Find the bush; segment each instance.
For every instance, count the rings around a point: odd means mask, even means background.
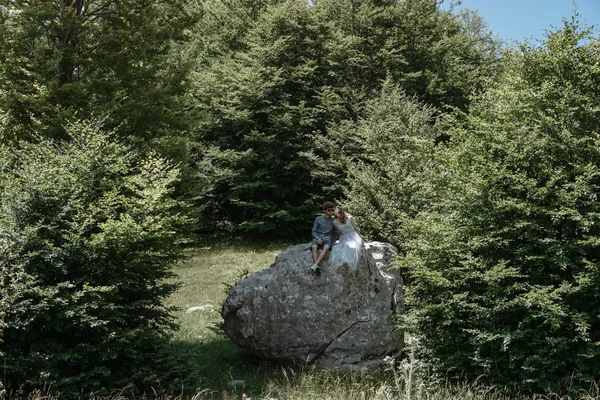
[[[565,391],[575,381],[590,382],[600,377],[600,296],[598,292],[600,281],[600,136],[598,131],[600,70],[600,40],[573,22],[550,34],[540,47],[525,45],[507,57],[507,71],[501,83],[480,100],[463,125],[450,132],[450,146],[438,148],[438,172],[426,183],[437,196],[435,201],[421,211],[412,225],[413,232],[400,263],[409,279],[406,297],[410,320],[441,370],[455,376],[466,374],[500,384],[519,384],[537,391]]]
[[[23,143],[20,149],[2,152],[0,168],[0,312],[3,318],[0,354],[4,353],[6,385],[8,389],[41,387],[49,384],[64,397],[77,397],[93,391],[100,394],[104,389],[121,388],[130,382],[141,388],[158,384],[156,355],[168,340],[174,327],[172,317],[162,301],[176,288],[170,281],[172,263],[181,258],[181,244],[188,221],[184,206],[171,197],[172,185],[178,180],[178,170],[167,161],[152,155],[143,158],[114,139],[112,134],[103,133],[92,123],[77,123],[67,127],[71,142],[29,144]]]
[[[429,203],[432,195],[427,189],[425,176],[433,169],[432,161],[439,132],[434,116],[436,110],[419,102],[416,98],[408,96],[400,89],[386,82],[379,97],[368,102],[365,117],[352,124],[342,124],[331,131],[331,136],[337,139],[336,147],[342,153],[349,148],[355,150],[357,154],[347,153],[346,157],[337,157],[346,164],[342,167],[348,170],[348,183],[343,187],[348,199],[346,206],[356,218],[363,232],[373,239],[385,240],[401,248],[405,240],[406,233],[404,229],[410,220]]]

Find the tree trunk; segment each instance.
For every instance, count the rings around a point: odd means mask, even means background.
[[[59,79],[60,86],[73,82],[75,72],[77,65],[75,58],[78,30],[78,28],[82,22],[78,21],[82,18],[86,7],[86,0],[62,0],[62,4],[59,22],[60,24],[58,35],[58,43],[57,47],[62,51],[60,59],[58,63]]]

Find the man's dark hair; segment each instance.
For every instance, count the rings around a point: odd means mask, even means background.
[[[326,210],[330,208],[334,208],[334,203],[327,201],[323,203],[323,209]]]

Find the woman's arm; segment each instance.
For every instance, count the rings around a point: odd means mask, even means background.
[[[349,219],[352,224],[354,228],[357,233],[361,233],[360,232],[356,225],[353,217],[351,216],[349,216]]]
[[[356,225],[353,217],[351,216],[349,216],[349,219],[353,226],[355,230],[361,239],[362,241],[363,246],[365,244],[364,239],[360,234],[359,230]]]
[[[342,233],[339,229],[337,223],[336,225],[337,220],[334,220],[333,224],[335,229],[338,234],[338,238],[341,237]]]

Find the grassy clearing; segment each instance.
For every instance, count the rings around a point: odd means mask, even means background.
[[[226,297],[226,289],[242,276],[267,268],[274,262],[276,255],[289,247],[290,243],[260,244],[250,244],[240,241],[236,242],[210,244],[190,251],[189,258],[184,262],[176,266],[175,271],[182,284],[181,288],[171,297],[169,305],[177,307],[176,317],[181,327],[174,337],[173,348],[180,360],[185,363],[185,374],[191,376],[194,394],[204,390],[203,398],[222,398],[224,393],[241,396],[242,391],[250,396],[256,396],[262,393],[272,380],[280,379],[282,369],[269,363],[256,359],[234,345],[221,332],[219,327],[222,322],[220,314],[222,304]],[[227,384],[235,380],[242,380],[246,382],[245,386],[233,388]],[[187,310],[193,307],[201,307],[204,309],[191,312]]]
[[[226,289],[242,276],[264,269],[273,263],[276,255],[294,243],[257,244],[241,240],[237,242],[210,244],[190,251],[188,259],[174,268],[183,286],[170,299],[169,304],[178,308],[176,315],[181,327],[173,339],[173,350],[181,361],[180,369],[190,377],[180,398],[191,398],[195,400],[222,399],[241,399],[244,393],[248,399],[323,400],[361,400],[480,399],[484,400],[535,399],[600,399],[600,394],[597,388],[571,396],[519,394],[508,395],[501,389],[474,384],[452,384],[433,378],[419,361],[411,358],[386,371],[350,373],[338,371],[316,371],[308,367],[284,368],[256,359],[234,345],[218,329],[222,321],[220,314],[221,305],[226,297]],[[232,387],[227,384],[236,380],[246,381],[244,386]],[[191,307],[205,307],[200,311],[188,312]]]

